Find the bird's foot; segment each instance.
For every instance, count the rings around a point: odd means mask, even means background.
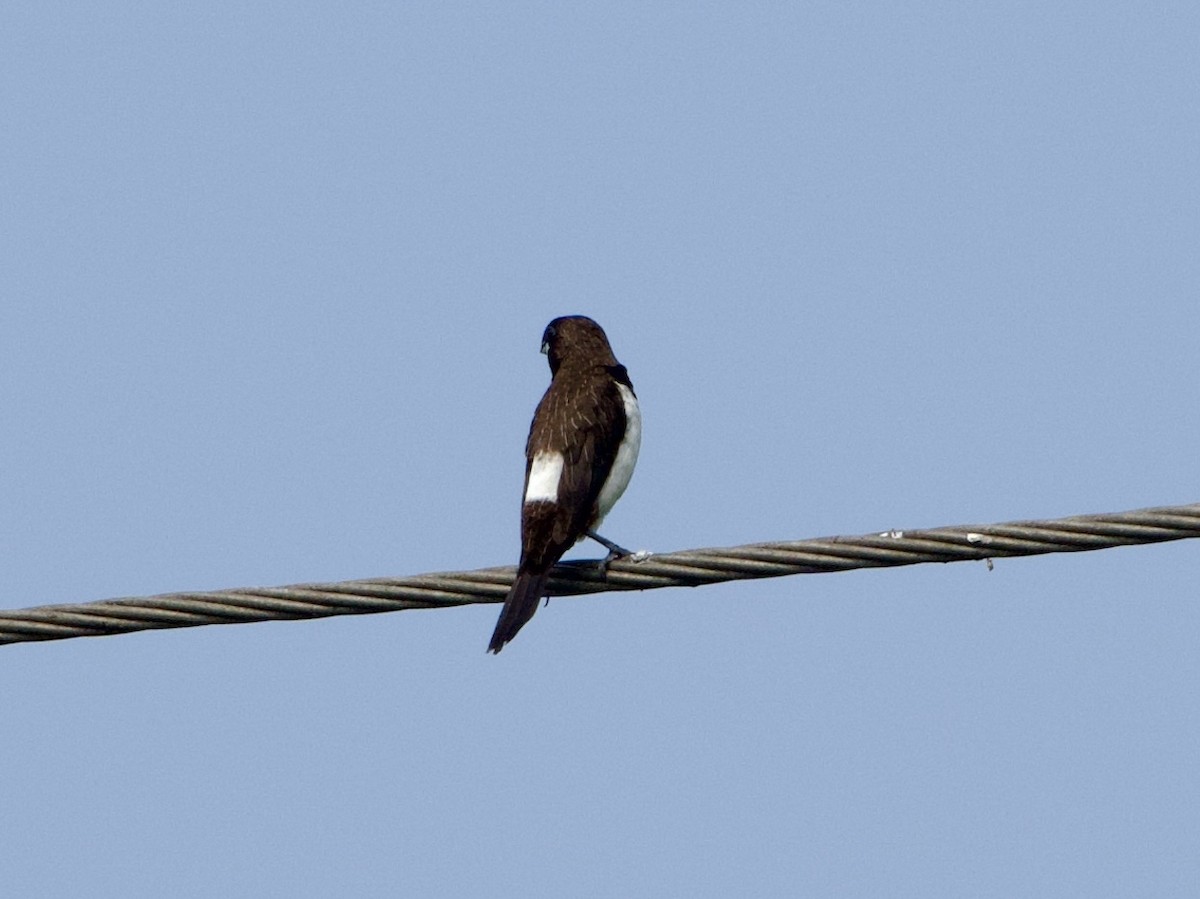
[[[610,551],[606,557],[598,562],[598,569],[601,575],[606,576],[608,567],[611,562],[617,560],[622,559],[633,562],[641,562],[651,557],[653,553],[647,550],[640,550],[635,552],[628,551],[620,552],[614,552]]]
[[[631,562],[643,562],[655,554],[647,550],[639,550],[635,552],[631,550],[626,550],[624,546],[620,546],[595,534],[588,532],[589,537],[608,547],[608,555],[601,559],[596,566],[602,575],[608,576],[608,565],[620,559],[627,559]]]

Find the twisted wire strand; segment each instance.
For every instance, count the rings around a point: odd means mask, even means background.
[[[1115,513],[1077,516],[1062,519],[941,528],[691,550],[654,555],[641,561],[617,560],[603,574],[594,561],[572,561],[557,566],[549,583],[549,595],[570,595],[710,584],[734,580],[941,562],[949,562],[1089,550],[1200,537],[1199,503]],[[471,571],[275,587],[177,593],[64,605],[50,605],[0,612],[0,644],[108,635],[155,629],[274,620],[292,620],[504,601],[516,570],[508,566]]]

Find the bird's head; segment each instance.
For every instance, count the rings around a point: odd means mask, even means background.
[[[585,316],[576,315],[557,318],[550,322],[543,334],[541,352],[547,355],[553,375],[565,362],[569,364],[576,362],[588,365],[597,364],[608,365],[617,364],[604,331],[596,322]]]

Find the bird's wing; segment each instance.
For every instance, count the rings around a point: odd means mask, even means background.
[[[584,519],[580,525],[580,534],[590,522],[598,496],[612,469],[625,427],[625,415],[624,406],[615,383],[610,376],[590,380],[574,401],[572,408],[582,422],[565,456],[560,496]]]
[[[572,386],[558,390],[554,384],[544,397],[535,416],[527,449],[526,484],[536,449],[544,449],[563,454],[563,464],[556,501],[552,503],[528,503],[523,508],[523,551],[534,570],[552,566],[564,552],[583,536],[594,515],[597,497],[612,468],[625,425],[624,407],[615,383],[609,375],[576,380]]]

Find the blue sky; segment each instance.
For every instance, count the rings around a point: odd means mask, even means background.
[[[604,530],[626,546],[659,550],[1129,509],[1200,500],[1196,479],[1200,247],[1200,15],[1193,4],[456,4],[20,5],[0,13],[0,411],[0,604],[9,608],[171,591],[408,574],[515,563],[524,435],[549,375],[537,343],[551,317],[585,312],[604,325],[639,394],[645,426],[638,472]],[[2,647],[0,877],[15,895],[964,896],[1194,896],[1200,884],[1197,544],[1186,543],[1083,554],[835,575],[553,601],[498,658],[484,654],[498,606],[202,629]]]

